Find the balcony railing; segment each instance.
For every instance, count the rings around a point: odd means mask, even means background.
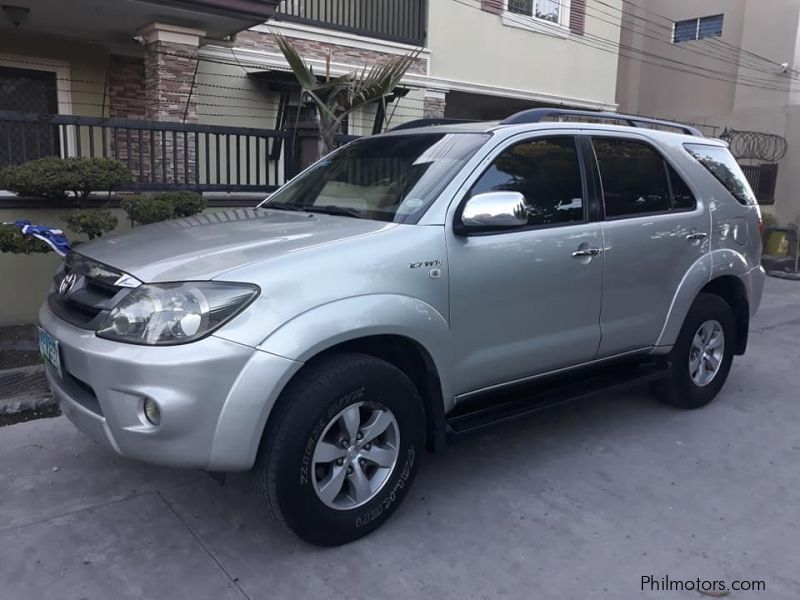
[[[291,132],[261,129],[123,119],[111,119],[63,115],[37,114],[0,111],[0,165],[19,164],[45,156],[113,158],[127,164],[133,175],[133,180],[124,190],[165,190],[180,189],[233,192],[272,192],[294,175],[293,137]]]
[[[424,47],[426,39],[426,16],[427,4],[426,0],[283,0],[274,16],[275,19],[304,23],[381,39]]]

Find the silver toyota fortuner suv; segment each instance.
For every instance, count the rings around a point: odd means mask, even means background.
[[[407,494],[426,450],[441,447],[445,438],[560,401],[630,384],[648,383],[665,402],[683,409],[709,404],[725,383],[734,356],[746,352],[749,322],[762,296],[760,213],[750,186],[723,142],[706,138],[689,126],[617,115],[534,108],[497,123],[419,124],[353,142],[311,166],[255,209],[221,212],[148,226],[81,245],[61,266],[40,315],[40,344],[51,387],[65,415],[83,432],[121,455],[160,464],[225,472],[253,470],[257,487],[274,513],[302,538],[316,545],[337,545],[362,536],[384,523]]]

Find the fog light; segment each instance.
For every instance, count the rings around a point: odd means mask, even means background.
[[[147,420],[151,425],[158,426],[160,423],[160,410],[158,405],[153,399],[147,398],[144,402],[144,413]]]

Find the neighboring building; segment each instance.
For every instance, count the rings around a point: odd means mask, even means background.
[[[691,0],[638,0],[626,4],[621,43],[624,50],[619,63],[618,101],[620,111],[683,120],[705,125],[708,135],[730,136],[731,148],[744,168],[762,204],[770,207],[783,224],[800,219],[800,70],[800,3],[796,0],[708,0],[702,3]]]

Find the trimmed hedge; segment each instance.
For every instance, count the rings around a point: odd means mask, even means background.
[[[174,192],[167,192],[155,195],[154,198],[166,200],[174,206],[175,218],[188,217],[198,214],[207,208],[207,200],[199,192],[185,191],[178,191]]]
[[[179,218],[192,216],[201,212],[207,207],[207,202],[201,193],[187,191],[179,191],[177,192],[166,192],[153,195],[142,195],[132,196],[122,201],[121,206],[127,213],[131,221],[141,225],[164,221],[174,218]]]
[[[46,157],[20,165],[9,166],[0,170],[0,189],[5,189],[22,196],[38,197],[47,199],[62,200],[68,198],[67,192],[72,192],[78,201],[84,200],[94,191],[111,191],[132,180],[132,174],[126,165],[113,159],[97,158],[72,158]]]
[[[0,253],[28,254],[37,253],[47,253],[52,251],[50,246],[37,238],[29,236],[23,236],[19,228],[15,225],[10,225],[0,224]]]
[[[75,233],[87,235],[90,240],[100,237],[105,233],[115,230],[119,222],[118,218],[108,211],[96,209],[73,211],[63,217],[69,229]]]

